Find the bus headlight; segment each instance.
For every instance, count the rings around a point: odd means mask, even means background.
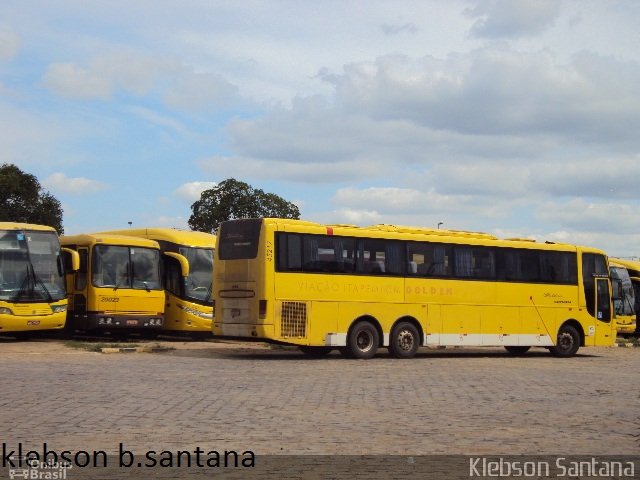
[[[0,314],[9,315],[13,315],[13,313],[11,309],[6,307],[0,307]]]
[[[52,305],[51,308],[53,312],[54,313],[58,313],[65,312],[67,309],[67,305]]]

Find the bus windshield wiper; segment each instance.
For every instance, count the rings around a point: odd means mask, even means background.
[[[211,298],[212,290],[212,281],[209,285],[208,290],[207,288],[207,293],[204,299],[204,302],[209,302]]]
[[[44,292],[46,293],[48,300],[49,303],[53,302],[53,298],[50,292],[44,283],[35,272],[32,265],[32,269],[35,282],[34,287],[35,289],[35,285],[40,284]]]
[[[16,295],[12,299],[12,301],[16,302],[25,295],[28,291],[30,286],[33,293],[33,289],[32,276],[31,272],[30,261],[26,266],[27,273],[24,278]]]

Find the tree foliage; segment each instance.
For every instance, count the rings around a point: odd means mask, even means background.
[[[272,193],[266,193],[260,189],[255,189],[246,183],[230,178],[219,183],[216,187],[203,191],[199,200],[191,204],[192,214],[189,219],[188,223],[192,230],[215,233],[220,223],[227,220],[239,218],[251,218],[272,217],[298,219],[300,214],[297,206]]]
[[[62,220],[63,212],[61,204],[52,194],[43,190],[39,182],[35,176],[24,172],[12,164],[1,164],[0,169],[0,221],[31,223],[52,226],[61,234],[63,233]]]

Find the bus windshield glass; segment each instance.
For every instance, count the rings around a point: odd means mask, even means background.
[[[55,232],[46,232],[2,231],[0,235],[0,300],[19,302],[50,302],[62,300],[66,295],[62,266],[60,259],[60,246]]]
[[[635,301],[634,294],[634,289],[630,278],[626,268],[620,268],[612,265],[610,268],[612,280],[613,300],[615,314],[619,316],[628,316],[634,314],[634,305]]]
[[[131,288],[137,289],[156,290],[161,289],[159,265],[159,251],[150,248],[107,245],[99,245],[94,248],[93,259],[93,284],[98,287]]]
[[[185,290],[185,296],[189,299],[193,299],[202,302],[211,303],[212,299],[211,295],[212,287],[213,255],[213,250],[205,248],[184,247],[180,247],[179,252],[189,261],[189,274],[186,279]]]

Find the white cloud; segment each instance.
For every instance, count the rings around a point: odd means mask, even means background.
[[[561,2],[557,0],[479,0],[474,8],[470,8],[466,12],[471,18],[478,18],[473,25],[471,31],[474,36],[493,38],[530,36],[538,34],[549,28],[560,13]]]
[[[596,203],[580,198],[576,198],[564,202],[558,201],[551,201],[540,204],[536,210],[536,218],[548,224],[557,224],[561,229],[576,232],[594,232],[610,234],[614,231],[618,234],[637,234],[640,230],[640,215],[638,215],[640,204],[636,203]]]
[[[132,107],[128,107],[127,110],[145,120],[153,124],[170,129],[182,134],[187,134],[189,129],[182,123],[169,116],[160,113],[151,109],[139,106],[134,106]]]
[[[107,99],[111,97],[114,88],[109,78],[103,76],[98,72],[82,68],[70,63],[58,63],[50,66],[44,77],[44,84],[53,92],[63,97],[84,99],[89,98]]]
[[[66,174],[57,172],[51,175],[42,181],[42,185],[47,189],[56,192],[74,195],[92,194],[96,192],[104,190],[108,188],[108,186],[102,182],[81,177],[68,177]]]
[[[237,87],[219,75],[207,74],[191,73],[180,78],[175,81],[173,86],[165,93],[165,100],[167,105],[178,110],[189,112],[209,112],[224,107],[228,107],[240,101]]]
[[[202,192],[208,189],[214,188],[218,184],[214,182],[197,181],[193,181],[182,185],[175,190],[175,194],[184,199],[192,203],[199,200]]]
[[[305,162],[283,161],[246,157],[226,157],[218,156],[200,160],[198,164],[200,168],[209,174],[218,178],[227,178],[231,177],[247,179],[253,181],[265,179],[270,180],[282,180],[290,182],[296,182],[320,184],[327,183],[342,183],[352,178],[365,179],[379,177],[385,166],[373,160],[324,162],[320,160]]]

